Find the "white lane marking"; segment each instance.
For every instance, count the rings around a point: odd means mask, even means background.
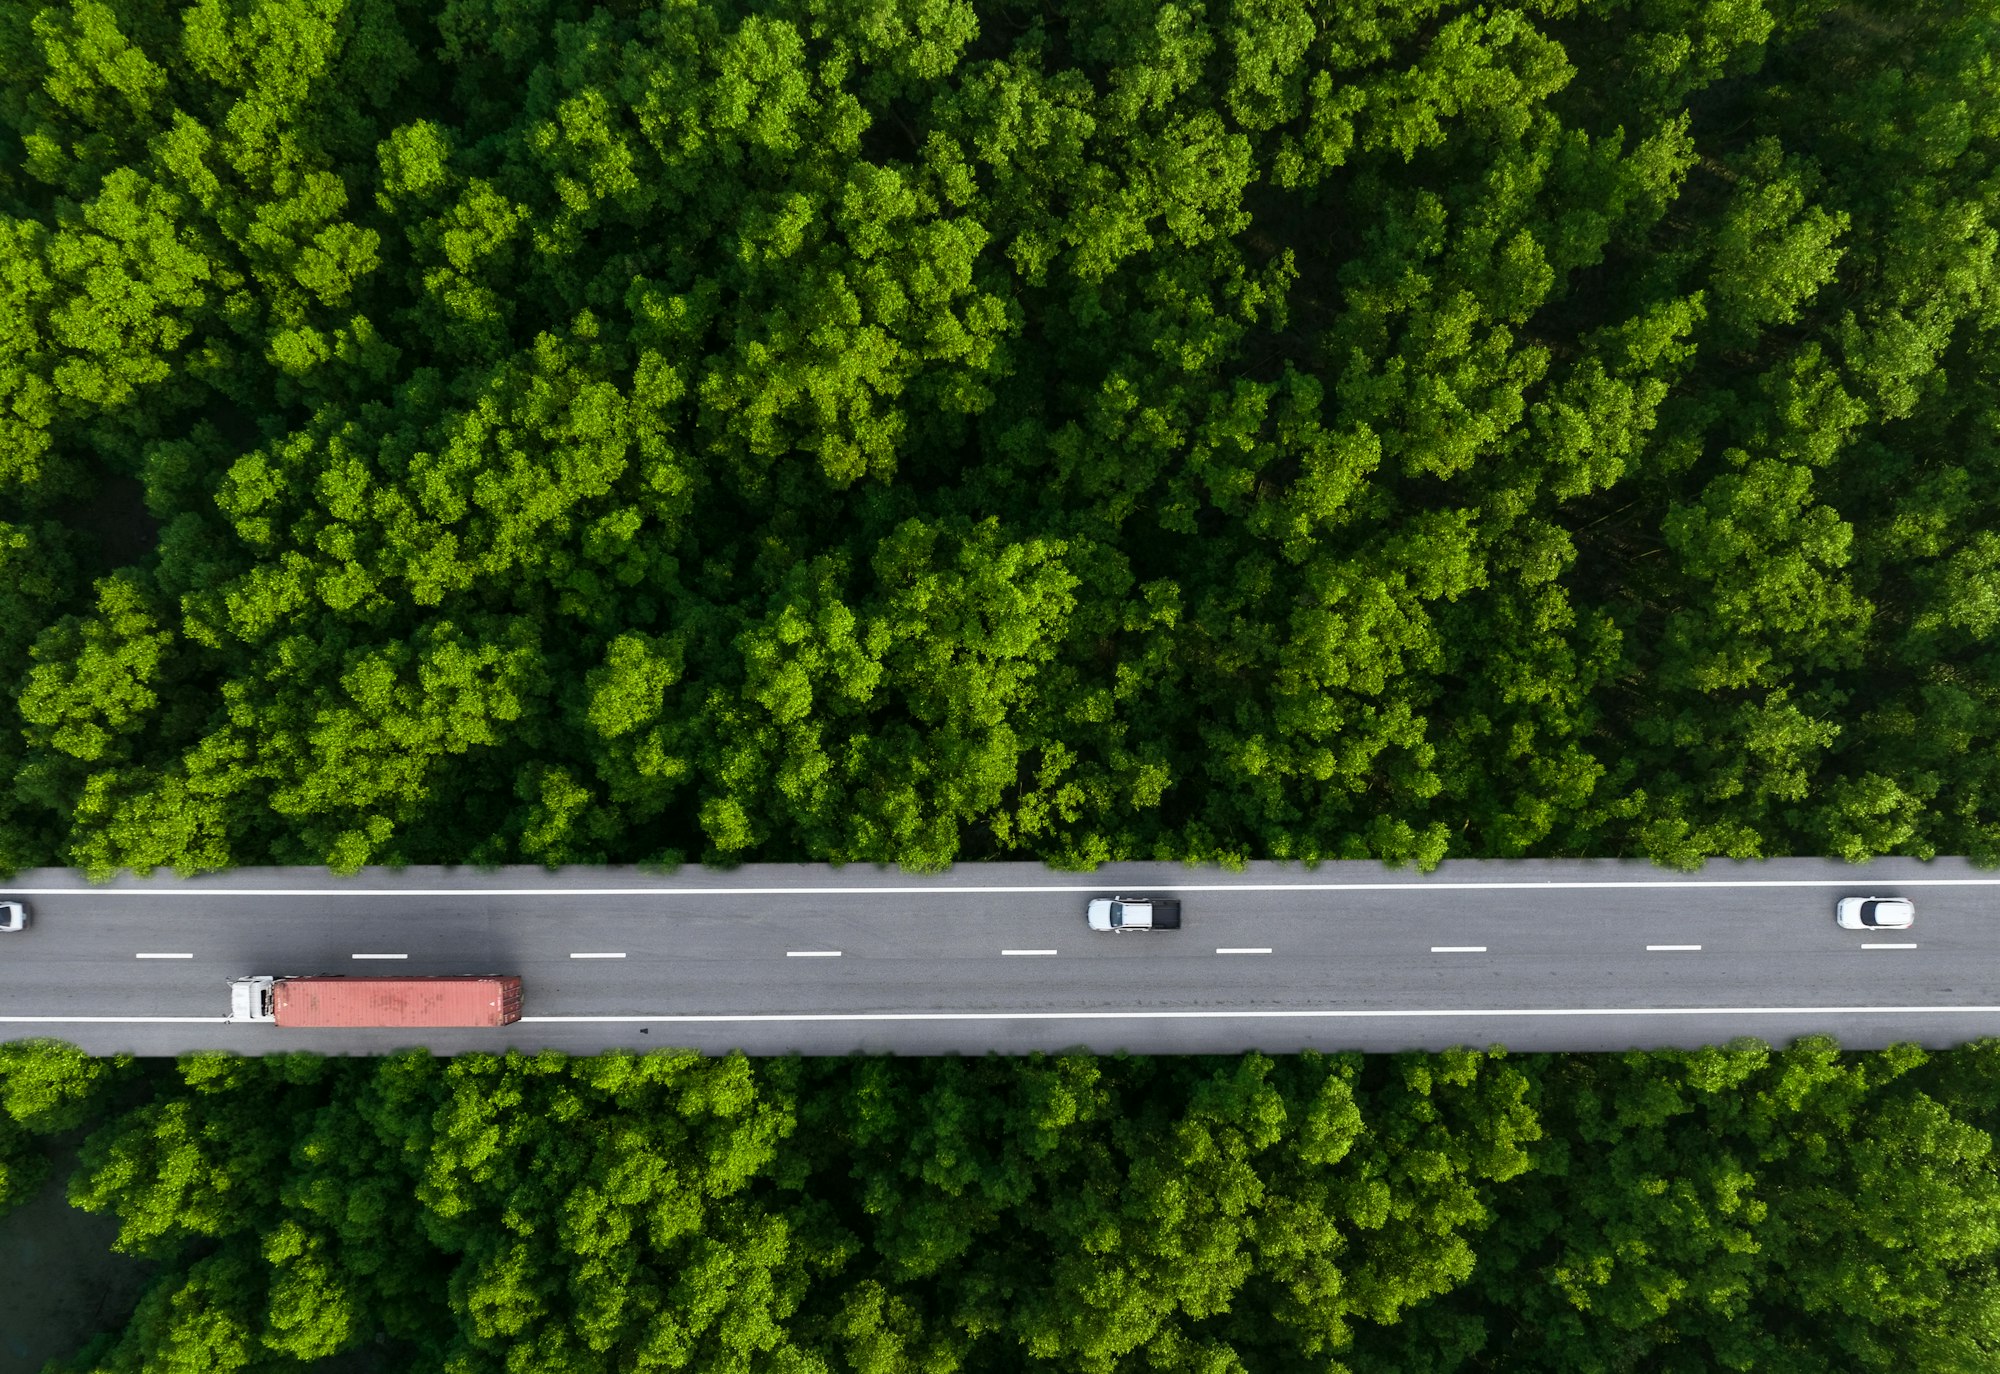
[[[624,952],[571,952],[569,957],[573,959],[623,959],[627,957]]]
[[[806,957],[810,958],[827,957],[840,957],[842,952],[837,950],[792,950],[787,952],[787,957]]]
[[[0,1023],[67,1024],[230,1024],[227,1017],[204,1016],[196,1017],[164,1016],[110,1016],[94,1017],[72,1016],[0,1016]]]
[[[1272,949],[1268,947],[1218,947],[1215,952],[1219,955],[1266,955],[1272,953]]]
[[[1054,949],[1003,949],[1000,953],[1004,956],[1057,956],[1058,950]]]
[[[1699,952],[1703,947],[1698,944],[1651,944],[1646,946],[1646,950],[1650,952]]]
[[[1485,1017],[1506,1018],[1731,1015],[1751,1016],[1825,1015],[2000,1014],[2000,1005],[1952,1005],[1926,1006],[1842,1006],[1522,1009],[1518,1008],[1229,1010],[1146,1011],[773,1013],[594,1016],[524,1016],[521,1023],[779,1023],[828,1022],[1226,1019],[1404,1019],[1428,1017]],[[87,1020],[93,1018],[21,1018],[0,1016],[0,1020]]]
[[[915,895],[1102,894],[1105,885],[920,885],[693,888],[653,887],[427,888],[230,888],[201,886],[191,882],[177,887],[124,886],[8,887],[9,892],[24,895],[114,897],[302,897],[591,897],[614,896],[701,897],[869,895]],[[1162,893],[1207,892],[1390,892],[1551,890],[1819,888],[1849,888],[1868,885],[1851,875],[1838,878],[1802,879],[1555,880],[1314,883],[1163,884],[1150,889]],[[2000,887],[2000,878],[1883,878],[1879,882],[1906,887]]]
[[[140,952],[133,956],[138,959],[192,959],[194,955],[190,952]]]
[[[1862,942],[1861,949],[1914,949],[1919,946],[1913,942],[1905,943],[1883,942]]]
[[[1431,946],[1430,953],[1486,953],[1488,947],[1484,946]]]
[[[357,953],[350,955],[353,960],[403,960],[408,958],[408,954],[400,953]]]

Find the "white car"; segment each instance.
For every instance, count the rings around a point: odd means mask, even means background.
[[[28,925],[28,911],[26,905],[17,901],[0,901],[0,933],[11,933],[23,931]]]
[[[1908,928],[1914,923],[1914,904],[1903,897],[1849,897],[1841,899],[1837,908],[1837,924],[1844,929],[1863,930]]]

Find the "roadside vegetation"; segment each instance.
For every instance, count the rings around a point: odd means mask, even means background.
[[[425,863],[1276,859],[1954,854],[2000,863],[2000,0],[190,0],[10,0],[0,29],[0,870]],[[820,1061],[629,1057],[91,1060],[62,1045],[0,1045],[0,1207],[19,1203],[47,1170],[44,1136],[88,1129],[69,1194],[160,1268],[134,1315],[58,1374],[275,1374],[338,1355],[439,1374],[933,1374],[1988,1371],[2000,1364],[2000,1048],[1848,1054],[1812,1043],[1652,1055]]]
[[[51,1374],[282,1374],[354,1350],[401,1374],[723,1374],[1014,1374],[1037,1370],[1218,1374],[1756,1370],[1976,1374],[2000,1360],[2000,1041],[1946,1053],[1850,1053],[1813,1040],[1778,1053],[1752,1044],[1695,1053],[1127,1058],[757,1060],[693,1056],[231,1057],[108,1063],[51,1043],[0,1047],[0,1102],[20,1128],[90,1125],[69,1197],[119,1221],[118,1247],[160,1265],[129,1322]]]
[[[971,3],[966,0],[448,0],[16,0],[0,16],[0,867],[727,860],[1175,859],[1627,855],[1686,865],[1710,855],[2000,853],[2000,485],[1994,0],[1443,0]]]

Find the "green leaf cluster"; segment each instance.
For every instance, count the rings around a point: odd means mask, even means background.
[[[2000,315],[1996,0],[1341,0],[1055,0],[1039,8],[991,0],[449,0],[18,0],[0,20],[0,863],[125,868],[436,862],[1052,860],[1627,855],[1686,865],[1714,855],[2000,853],[2000,556],[1994,377]]]
[[[1978,1371],[2000,1357],[1999,1045],[1852,1054],[1810,1039],[1780,1051],[1749,1042],[1692,1053],[1509,1057],[1498,1052],[1384,1056],[773,1060],[646,1054],[350,1058],[196,1056],[118,1068],[44,1041],[0,1055],[4,1118],[34,1132],[88,1127],[69,1198],[118,1221],[118,1248],[159,1266],[130,1319],[57,1368],[75,1374],[198,1369],[273,1374],[360,1362],[422,1374],[715,1370],[794,1374],[937,1374],[1320,1371]]]
[[[130,1058],[95,1059],[65,1043],[46,1040],[19,1040],[0,1043],[0,1215],[28,1200],[48,1177],[50,1161],[45,1137],[66,1135],[99,1123],[112,1109],[114,1089],[132,1073]]]

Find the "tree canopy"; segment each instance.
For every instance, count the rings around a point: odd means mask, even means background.
[[[650,1054],[350,1058],[202,1056],[112,1064],[45,1042],[0,1053],[0,1115],[23,1139],[87,1127],[69,1198],[118,1221],[117,1247],[158,1265],[134,1312],[49,1374],[286,1374],[316,1367],[444,1374],[699,1370],[791,1374],[1285,1374],[1764,1370],[1976,1374],[2000,1360],[2000,1045],[1851,1054],[1814,1039],[1781,1051],[1750,1043],[1691,1053],[1509,1057],[1498,1052],[1387,1056],[770,1060]]]
[[[1595,855],[2000,855],[2000,592],[1995,0],[1049,0],[607,0],[20,0],[0,14],[0,787],[0,868],[436,862],[1052,860]]]

